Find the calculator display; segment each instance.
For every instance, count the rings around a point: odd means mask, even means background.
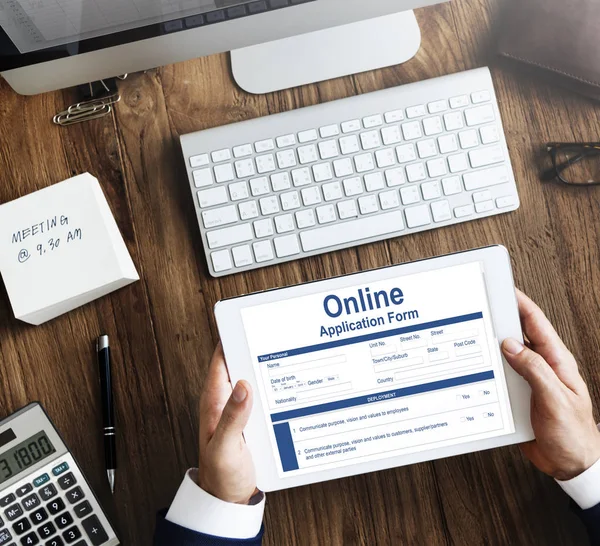
[[[1,484],[24,471],[50,455],[56,452],[46,433],[42,431],[20,443],[11,449],[0,454],[0,484]]]

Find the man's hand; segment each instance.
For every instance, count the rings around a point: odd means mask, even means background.
[[[509,363],[532,387],[531,412],[531,422],[537,439],[521,446],[524,454],[541,471],[559,480],[565,481],[580,475],[600,459],[600,434],[594,420],[591,400],[587,387],[579,373],[577,363],[539,307],[519,291],[517,294],[521,319],[527,341],[527,347],[513,339],[506,339],[502,345],[503,354]]]
[[[200,401],[200,438],[198,483],[200,487],[215,497],[227,502],[242,504],[247,504],[256,491],[255,471],[252,459],[243,437],[243,431],[248,421],[252,407],[252,393],[250,385],[244,381],[239,381],[232,392],[221,344],[219,344],[213,356],[205,386]]]

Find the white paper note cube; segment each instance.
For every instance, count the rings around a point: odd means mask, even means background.
[[[32,324],[38,325],[127,285],[140,279],[97,179],[86,173],[25,196],[0,206],[0,269],[16,318]]]

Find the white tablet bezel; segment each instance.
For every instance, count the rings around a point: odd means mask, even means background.
[[[279,490],[426,461],[529,441],[534,438],[530,422],[530,404],[531,392],[527,383],[502,358],[515,426],[515,433],[492,438],[365,462],[288,477],[280,476],[263,407],[241,316],[241,309],[293,298],[365,284],[372,282],[475,262],[480,262],[483,266],[490,308],[495,331],[499,342],[508,337],[523,340],[509,254],[503,246],[493,246],[384,268],[286,288],[275,289],[218,302],[215,307],[215,315],[225,354],[230,377],[233,384],[242,378],[250,383],[254,392],[254,408],[245,432],[246,441],[251,451],[256,469],[258,487],[265,492]]]

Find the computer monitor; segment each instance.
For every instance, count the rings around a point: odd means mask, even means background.
[[[413,8],[437,3],[442,0],[8,0],[0,0],[0,73],[18,93],[29,95],[73,86],[225,51],[236,50],[232,56],[233,73],[239,84],[250,92],[264,92],[401,62],[415,54],[420,44],[420,33],[412,12],[402,13]]]

